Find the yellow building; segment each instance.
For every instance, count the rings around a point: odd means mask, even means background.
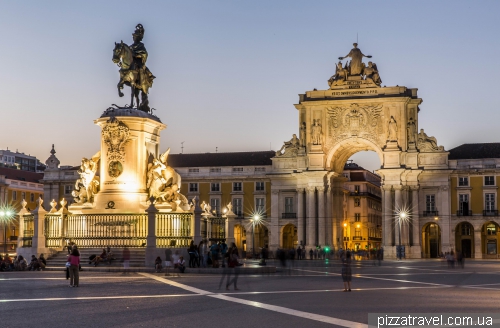
[[[251,250],[254,238],[256,245],[256,250],[269,243],[270,237],[269,223],[266,219],[270,217],[271,199],[271,182],[267,174],[272,170],[271,157],[276,156],[274,151],[262,151],[258,152],[209,153],[197,154],[169,154],[168,164],[175,168],[182,178],[181,192],[189,199],[196,197],[202,202],[209,204],[216,217],[222,217],[227,209],[228,204],[232,204],[232,210],[236,215],[236,223],[234,231],[235,242],[238,248],[244,250]],[[284,237],[288,247],[296,245],[296,232],[292,229],[286,232]],[[217,236],[207,236],[208,231],[206,222],[202,222],[202,237],[210,239]],[[254,232],[252,220],[256,215],[261,219]]]
[[[43,178],[43,174],[9,168],[0,167],[0,203],[3,205],[10,205],[16,213],[22,208],[21,203],[24,199],[27,203],[26,210],[34,210],[38,204],[36,202],[40,196],[43,200],[43,185],[39,181]],[[8,252],[15,252],[17,245],[17,238],[19,231],[19,222],[15,219],[9,222],[0,222],[0,232],[1,230],[0,240],[2,241],[0,251],[2,254],[6,248]]]
[[[344,168],[343,175],[347,180],[344,184],[345,193],[344,210],[344,220],[342,224],[343,234],[343,248],[347,248],[353,250],[370,250],[380,248],[382,240],[382,205],[381,201],[380,176],[365,169],[354,163],[347,163]]]
[[[450,150],[449,161],[452,172],[450,176],[451,197],[450,201],[451,207],[451,223],[450,244],[454,246],[455,251],[461,251],[466,257],[479,258],[498,258],[500,253],[500,218],[498,214],[498,206],[499,198],[498,187],[500,183],[500,143],[484,143],[482,144],[465,144]],[[436,243],[440,242],[441,228],[439,224],[441,217],[435,222],[439,225],[435,230]]]

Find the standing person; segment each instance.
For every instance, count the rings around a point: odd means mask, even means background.
[[[126,247],[125,247],[122,254],[124,269],[125,270],[124,273],[125,274],[128,272],[130,264],[130,250]]]
[[[207,265],[206,260],[207,262],[207,246],[205,241],[203,240],[201,241],[200,242],[198,247],[199,257],[199,267],[201,263],[201,266],[205,268]]]
[[[80,258],[80,254],[78,250],[76,245],[74,245],[71,253],[68,258],[68,262],[70,262],[69,272],[70,274],[70,287],[79,287],[79,272]]]
[[[219,267],[218,260],[219,246],[218,244],[214,242],[211,246],[210,248],[211,254],[212,264],[213,268],[217,268]]]
[[[228,257],[228,267],[233,270],[234,270],[234,276],[231,280],[231,272],[229,272],[229,277],[228,275],[226,286],[226,290],[229,290],[230,285],[234,283],[234,290],[240,290],[237,288],[237,284],[239,273],[239,267],[240,265],[238,259],[238,255],[239,253],[235,243],[232,243],[231,247],[228,252],[229,256]]]
[[[351,292],[351,280],[352,276],[351,267],[351,253],[347,252],[345,257],[342,261],[342,268],[341,273],[344,284],[344,292]]]
[[[161,272],[162,268],[162,261],[159,255],[155,260],[155,272]]]
[[[223,240],[220,245],[222,257],[222,267],[224,268],[225,266],[226,258],[228,255],[228,246],[225,241],[226,240]]]
[[[309,252],[310,260],[314,259],[313,258],[313,252],[312,247]]]
[[[194,240],[191,240],[191,241],[190,245],[188,249],[189,259],[189,267],[191,268],[195,267],[196,256],[195,253],[196,249],[195,248]]]

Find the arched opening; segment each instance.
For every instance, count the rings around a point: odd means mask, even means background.
[[[251,245],[255,244],[255,254],[259,254],[261,250],[265,245],[269,245],[269,233],[268,229],[265,225],[261,223],[262,224],[256,224],[255,226],[251,225],[247,230],[246,228],[247,237],[246,239],[248,244],[245,250],[251,254],[253,251]]]
[[[246,231],[244,227],[242,225],[236,224],[234,228],[234,233],[235,243],[238,249],[242,251],[247,251],[246,235]]]
[[[499,250],[499,226],[496,222],[490,221],[483,224],[481,232],[481,250],[484,258],[498,258]]]
[[[281,247],[285,249],[296,248],[298,245],[297,227],[295,225],[291,224],[287,224],[282,228],[281,237]]]
[[[436,223],[427,223],[422,230],[422,254],[424,258],[439,258],[441,251],[441,231],[439,225]]]
[[[462,222],[456,225],[455,232],[455,248],[456,252],[461,252],[465,258],[472,258],[474,253],[474,229],[472,225],[468,222]]]

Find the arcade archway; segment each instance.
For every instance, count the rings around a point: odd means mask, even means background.
[[[286,224],[281,230],[281,248],[288,249],[293,248],[295,249],[298,245],[298,241],[297,228],[292,224]]]
[[[500,247],[500,239],[499,230],[500,226],[495,221],[491,221],[484,223],[481,229],[481,250],[484,258],[498,258],[498,254],[500,254],[499,245]]]
[[[472,258],[475,251],[474,246],[474,228],[471,223],[467,222],[460,222],[455,228],[455,248],[456,252],[461,252],[465,258]]]
[[[437,223],[427,223],[422,230],[422,254],[424,258],[438,258],[441,253],[441,229]]]

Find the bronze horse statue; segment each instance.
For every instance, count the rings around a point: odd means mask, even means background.
[[[129,107],[134,108],[134,96],[137,104],[137,109],[147,112],[150,112],[148,97],[149,88],[152,86],[153,79],[155,78],[146,66],[140,67],[134,59],[134,54],[131,48],[121,40],[120,44],[115,42],[115,46],[113,53],[112,61],[120,67],[120,79],[117,85],[119,97],[123,97],[124,95],[121,91],[124,84],[131,87],[131,102]],[[139,94],[141,91],[141,101],[139,104]]]

